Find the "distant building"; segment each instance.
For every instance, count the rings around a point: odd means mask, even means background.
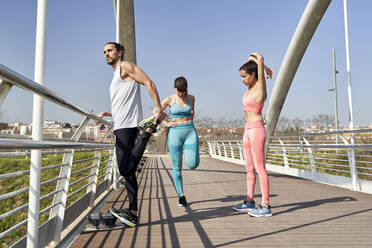
[[[99,142],[103,139],[102,138],[106,132],[108,127],[107,127],[103,124],[89,124],[85,129],[85,131],[82,137],[82,138],[87,140],[88,141],[92,141]],[[107,137],[104,142],[109,142],[111,141],[113,136],[112,131],[111,131]]]
[[[94,141],[97,142],[103,141],[102,140],[102,139],[106,132],[108,127],[106,127],[106,126],[102,124],[101,126],[100,124],[100,128],[99,133],[97,137],[95,137]],[[108,134],[107,136],[103,142],[112,142],[113,140],[113,134],[112,129]]]
[[[8,129],[8,123],[1,123],[0,121],[0,130],[3,130]]]
[[[53,120],[45,120],[43,124],[43,136],[47,137],[56,138],[69,138],[71,137],[73,133],[73,129],[69,123],[63,122],[61,123],[57,121]]]
[[[7,127],[6,129],[2,129],[0,132],[6,134],[19,134],[20,126],[23,124],[16,122],[18,123],[8,124],[7,123]]]
[[[85,137],[88,138],[94,139],[94,138],[99,136],[100,130],[101,125],[91,124],[89,124],[85,129]]]
[[[21,126],[20,124],[19,133],[19,134],[24,135],[31,135],[32,133],[32,124],[22,124]]]
[[[15,131],[11,129],[3,129],[5,130],[1,130],[0,133],[7,134],[15,134]]]

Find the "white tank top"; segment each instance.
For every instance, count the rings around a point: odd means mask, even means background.
[[[124,128],[131,128],[136,127],[138,122],[142,120],[142,109],[140,88],[140,84],[134,81],[126,81],[121,78],[120,73],[120,65],[115,71],[110,87],[111,108],[112,116],[114,123],[114,130]]]

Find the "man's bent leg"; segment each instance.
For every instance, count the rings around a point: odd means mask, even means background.
[[[132,150],[131,155],[128,162],[129,171],[134,173],[136,170],[141,159],[146,148],[146,146],[152,134],[152,133],[147,132],[143,132],[143,133],[139,139],[139,141],[137,142]]]

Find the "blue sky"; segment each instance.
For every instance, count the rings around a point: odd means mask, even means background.
[[[308,0],[236,0],[232,1],[222,0],[184,1],[165,0],[161,1],[135,1],[137,62],[156,84],[162,99],[173,93],[173,79],[183,74],[188,80],[190,93],[196,96],[196,108],[198,116],[235,119],[244,117],[241,98],[246,88],[241,82],[238,69],[252,51],[263,53],[266,63],[277,73],[296,27],[307,4]],[[67,0],[61,1],[49,0],[48,7],[45,86],[83,107],[98,112],[110,109],[109,88],[113,71],[104,61],[103,46],[106,42],[115,40],[115,24],[112,0]],[[282,115],[292,118],[306,119],[319,114],[334,114],[333,93],[327,90],[333,87],[332,64],[332,48],[336,49],[339,113],[341,125],[348,125],[347,75],[346,71],[343,0],[333,0],[323,18],[306,52],[297,72],[282,110]],[[32,79],[34,71],[35,40],[37,0],[1,0],[0,5],[0,63]],[[370,30],[372,0],[348,1],[354,123],[358,125],[368,125],[372,123],[370,111],[372,86],[367,73],[371,70],[372,45],[372,34]],[[32,94],[14,87],[1,107],[0,122],[7,121],[31,122],[32,117]],[[81,122],[82,117],[46,101],[44,119]],[[153,105],[144,87],[142,93],[145,114],[149,114]],[[267,81],[269,95],[276,79]]]

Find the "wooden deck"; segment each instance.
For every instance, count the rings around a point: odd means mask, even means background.
[[[231,206],[242,201],[246,194],[245,177],[245,170],[243,166],[208,158],[202,158],[199,168],[193,171],[184,166],[183,171],[184,188],[185,194],[190,205],[186,208],[178,207],[178,198],[172,183],[172,177],[171,162],[169,157],[149,157],[142,172],[138,174],[140,222],[136,228],[125,228],[117,230],[82,233],[71,246],[80,248],[85,247],[372,247],[372,195],[351,191],[336,187],[278,174],[269,173],[270,187],[270,198],[273,214],[271,218],[253,218],[245,214],[234,212]],[[116,192],[100,211],[105,213],[110,206],[120,208],[128,206],[126,191],[122,189]],[[256,185],[256,203],[261,202],[259,184]]]

